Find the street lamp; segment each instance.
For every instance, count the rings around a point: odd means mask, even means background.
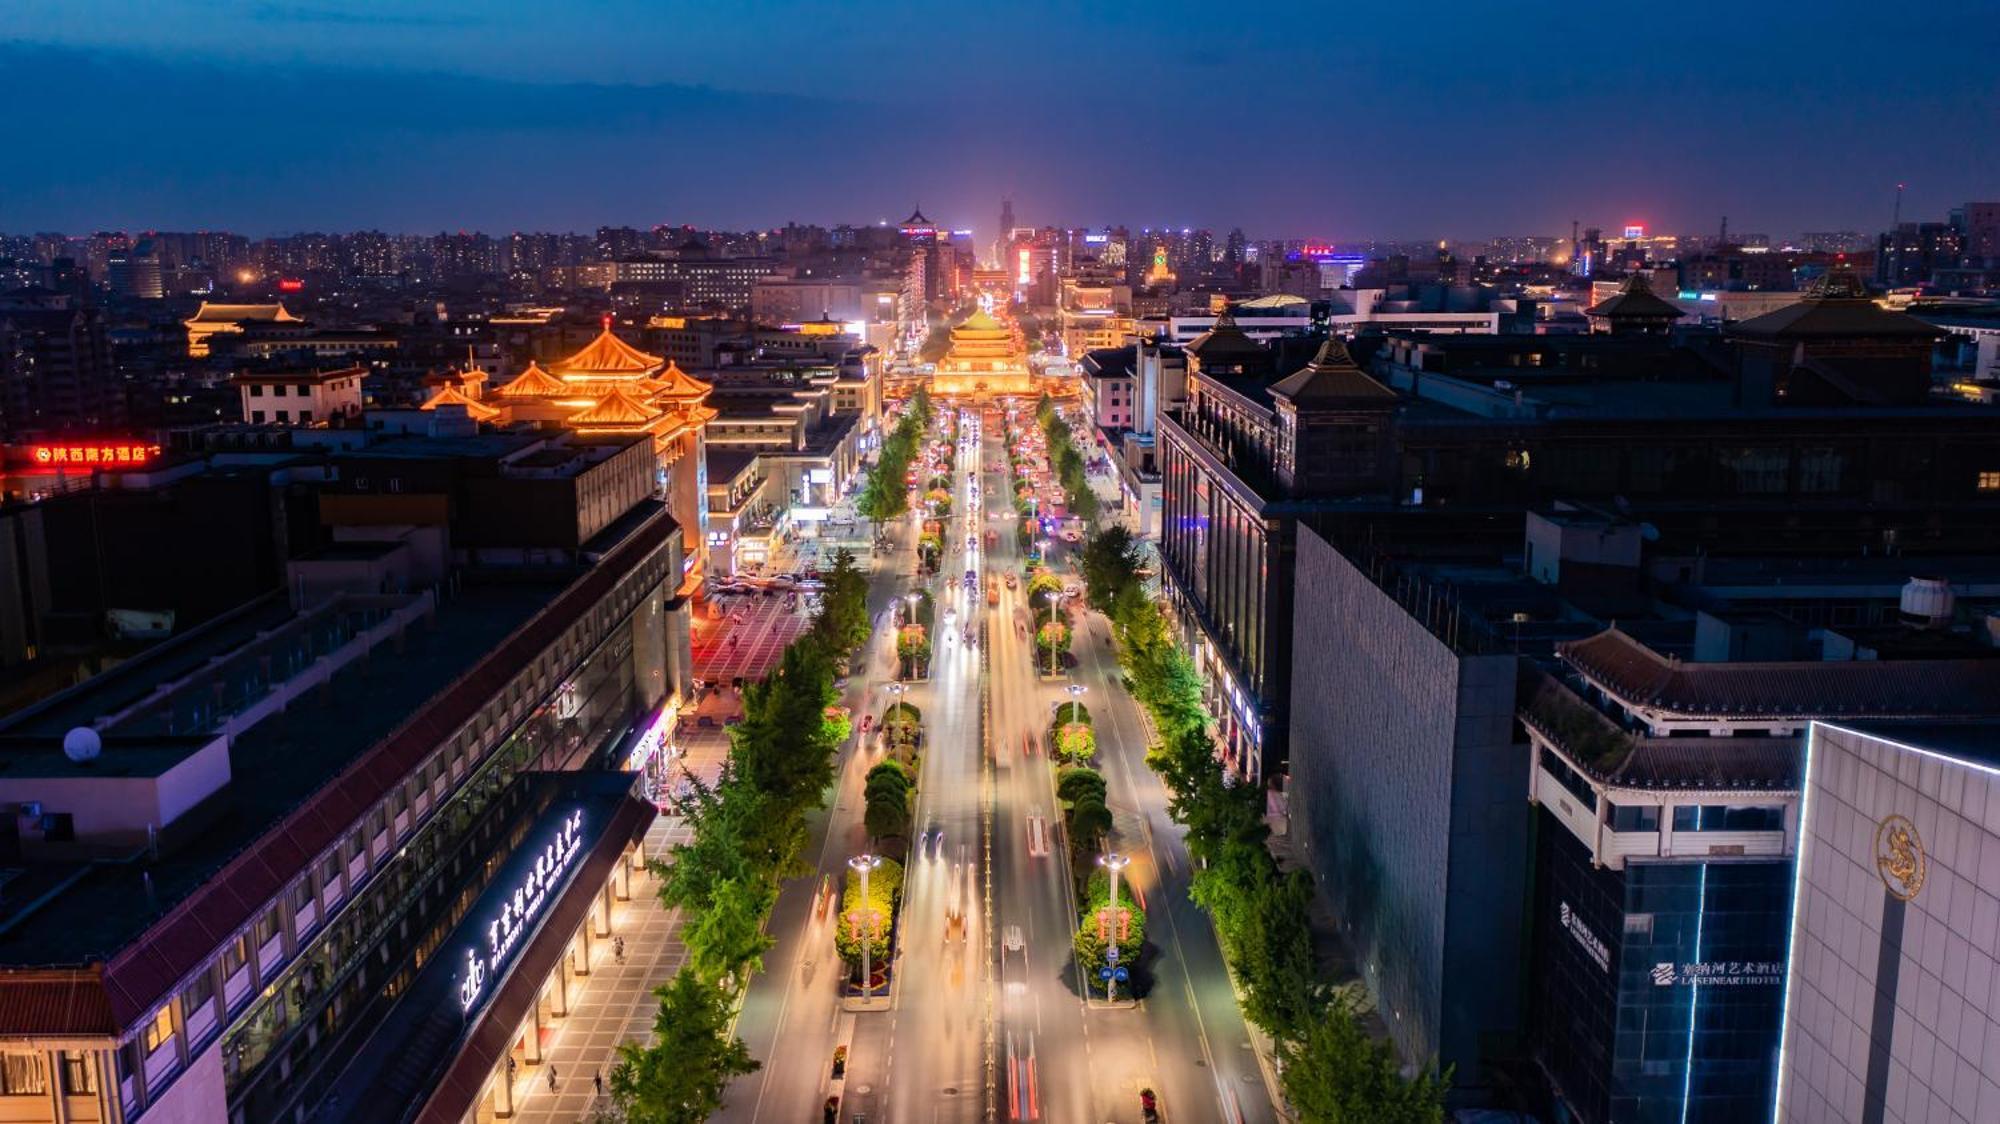
[[[1089,689],[1084,684],[1071,683],[1065,688],[1071,697],[1071,713],[1069,721],[1073,722],[1077,721],[1078,698]]]
[[[1119,873],[1130,864],[1130,857],[1114,852],[1108,852],[1098,857],[1098,863],[1107,870],[1109,877],[1109,909],[1106,919],[1106,934],[1111,947],[1116,947],[1118,935],[1118,887]],[[1108,1003],[1115,997],[1115,978],[1106,981]]]
[[[920,592],[912,591],[902,599],[907,606],[904,622],[906,626],[914,623],[914,611],[920,597]]]
[[[1046,596],[1050,607],[1051,645],[1051,664],[1050,677],[1058,675],[1057,658],[1057,648],[1055,642],[1056,635],[1053,630],[1056,620],[1058,606],[1061,600],[1068,595],[1063,591],[1057,590],[1050,590]]]
[[[881,857],[864,853],[849,858],[848,865],[860,874],[860,903],[863,908],[856,913],[866,912],[872,915],[874,911],[868,909],[871,903],[869,896],[869,876],[871,871],[881,863]],[[859,931],[859,941],[862,950],[864,994],[864,1003],[872,999],[871,931]]]

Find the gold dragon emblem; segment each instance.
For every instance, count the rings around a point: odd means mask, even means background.
[[[1900,900],[1909,901],[1919,893],[1926,878],[1926,857],[1921,839],[1914,824],[1904,816],[1892,814],[1881,820],[1876,837],[1875,852],[1878,872],[1888,892]]]

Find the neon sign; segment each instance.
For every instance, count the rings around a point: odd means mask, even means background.
[[[529,927],[544,908],[561,874],[573,863],[581,848],[581,826],[583,814],[580,808],[566,817],[555,837],[547,843],[528,874],[501,903],[499,916],[487,924],[487,949],[483,957],[475,948],[467,948],[467,967],[459,986],[462,1008],[469,1011],[480,998],[488,978],[497,975]]]
[[[148,463],[161,452],[159,445],[128,442],[95,442],[70,444],[33,446],[30,454],[36,465],[130,466]]]

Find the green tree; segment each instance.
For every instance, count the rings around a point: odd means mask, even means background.
[[[760,1069],[740,1039],[727,1035],[731,1015],[729,999],[720,989],[702,981],[692,968],[684,968],[668,983],[655,990],[660,1002],[651,1043],[621,1043],[610,1080],[611,1096],[630,1124],[702,1124],[723,1106],[722,1094],[731,1079]]]
[[[878,839],[906,838],[910,828],[910,814],[907,793],[878,789],[867,795],[864,814],[864,824],[871,837]]]
[[[732,878],[718,882],[707,908],[691,915],[681,935],[689,950],[689,966],[704,983],[719,985],[732,992],[763,966],[762,954],[776,942],[762,929],[763,921],[775,901],[775,889],[760,881],[747,884]]]
[[[1278,1041],[1282,1088],[1303,1124],[1439,1124],[1445,1119],[1444,1098],[1450,1075],[1426,1071],[1413,1079],[1403,1079],[1393,1051],[1387,1043],[1371,1040],[1359,1022],[1351,1000],[1318,988],[1307,1000],[1317,1013],[1304,1020],[1296,1034]]]
[[[1111,814],[1102,800],[1094,797],[1087,797],[1076,802],[1070,811],[1069,818],[1072,842],[1079,851],[1093,851],[1101,838],[1111,829],[1113,821]]]
[[[1058,771],[1056,788],[1058,796],[1063,801],[1074,804],[1087,796],[1093,797],[1100,803],[1104,802],[1106,794],[1106,783],[1104,777],[1097,770],[1083,766],[1066,766]]]
[[[813,623],[813,633],[836,662],[843,661],[865,641],[872,627],[866,603],[867,579],[857,564],[851,551],[841,547],[833,553],[831,567],[821,573],[825,588],[822,594],[819,612]]]
[[[1090,607],[1108,615],[1113,613],[1124,593],[1139,586],[1137,571],[1140,564],[1140,551],[1131,533],[1123,524],[1114,523],[1088,537],[1082,553],[1081,566]]]

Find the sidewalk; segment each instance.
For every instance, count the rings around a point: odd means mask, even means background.
[[[617,1060],[616,1046],[623,1041],[650,1041],[658,1002],[652,989],[669,981],[687,959],[680,937],[682,911],[662,909],[657,896],[660,881],[647,871],[633,876],[630,900],[614,904],[611,916],[612,933],[625,939],[625,961],[618,964],[610,941],[593,942],[591,975],[576,982],[568,1016],[558,1018],[542,1064],[520,1067],[515,1078],[515,1120],[532,1124],[570,1124],[589,1119],[594,1107],[609,1108],[609,1076]],[[683,748],[683,763],[703,781],[714,781],[727,750],[726,733],[720,728],[691,728],[676,739]],[[644,851],[649,858],[664,858],[674,844],[687,841],[691,832],[680,818],[663,814],[648,828]],[[711,695],[698,707],[698,713],[722,714],[738,709],[735,699]],[[599,1102],[592,1081],[593,1073],[604,1076],[607,1096]],[[551,1066],[558,1079],[553,1091],[548,1083]]]
[[[607,1095],[602,1105],[609,1106],[608,1083],[618,1043],[629,1040],[644,1041],[650,1036],[658,1003],[651,990],[675,975],[687,956],[679,936],[682,919],[679,911],[662,909],[656,897],[658,880],[648,874],[634,876],[631,898],[613,907],[612,932],[626,939],[625,963],[616,963],[610,942],[594,942],[592,972],[572,996],[569,1016],[558,1019],[542,1065],[520,1066],[514,1087],[518,1111],[513,1119],[531,1124],[573,1124],[588,1117],[594,1101],[593,1072],[605,1076]],[[647,854],[658,855],[687,836],[681,820],[662,817],[647,832]],[[557,1074],[557,1090],[550,1091],[549,1073]]]

